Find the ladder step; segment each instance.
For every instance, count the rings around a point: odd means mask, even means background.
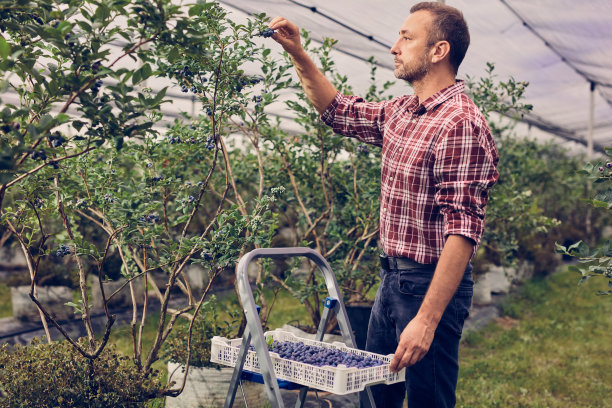
[[[264,384],[264,380],[261,374],[245,370],[243,370],[241,374],[241,379],[257,383]],[[285,380],[277,379],[277,382],[280,389],[293,390],[299,389],[305,386],[295,383]]]

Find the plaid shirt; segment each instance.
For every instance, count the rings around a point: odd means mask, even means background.
[[[442,90],[419,105],[418,96],[408,95],[377,103],[369,103],[358,97],[338,94],[321,117],[337,133],[356,138],[364,142],[382,147],[381,193],[380,202],[380,236],[382,248],[389,256],[409,258],[420,263],[430,264],[438,261],[447,235],[453,234],[465,236],[474,242],[474,255],[482,235],[488,192],[498,178],[496,167],[498,160],[497,150],[484,117],[464,92],[465,87],[462,80]]]

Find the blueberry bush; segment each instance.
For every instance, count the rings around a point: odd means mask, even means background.
[[[601,241],[597,239],[598,235],[586,237],[571,244],[555,242],[557,253],[577,258],[578,263],[569,267],[581,276],[579,282],[583,283],[591,278],[596,277],[608,280],[608,289],[597,291],[601,295],[612,295],[612,254],[611,243],[609,239]],[[588,203],[594,207],[603,210],[609,215],[612,208],[612,148],[606,148],[605,153],[608,160],[602,160],[596,163],[588,163],[577,173],[589,182],[594,183],[595,188],[588,192],[592,195],[583,194],[583,197],[588,197]],[[601,225],[609,225],[609,217],[607,223],[593,223]]]
[[[284,189],[259,185],[255,192],[237,184],[231,161],[242,161],[240,149],[232,150],[225,140],[231,132],[242,127],[244,136],[265,120],[262,107],[274,97],[250,92],[263,78],[245,75],[240,65],[251,63],[266,65],[264,50],[252,41],[264,27],[260,15],[242,25],[232,22],[216,3],[198,3],[184,8],[169,1],[150,2],[146,0],[109,2],[39,0],[35,1],[0,1],[0,88],[3,107],[0,116],[0,215],[5,241],[13,241],[25,254],[30,276],[30,297],[39,309],[50,349],[71,350],[90,366],[70,387],[81,387],[88,396],[69,406],[87,406],[101,388],[88,386],[105,382],[96,368],[104,358],[124,359],[115,353],[106,355],[115,319],[107,304],[119,292],[105,293],[103,283],[112,276],[122,276],[132,295],[133,313],[131,324],[133,355],[117,366],[137,388],[159,375],[151,368],[180,317],[189,322],[187,332],[186,372],[182,384],[154,385],[134,395],[135,403],[180,393],[189,367],[193,325],[216,279],[233,265],[246,249],[269,244],[277,221],[270,208]],[[78,277],[78,300],[71,303],[84,326],[85,340],[73,338],[37,298],[36,288],[44,274],[41,268],[51,259],[59,259]],[[162,78],[174,89],[191,93],[204,105],[201,114],[181,117],[163,129],[167,87],[156,93],[145,85],[155,78]],[[107,325],[101,334],[94,331],[90,293],[93,284],[100,288]],[[160,307],[156,333],[149,347],[144,347],[143,328],[153,301]],[[209,276],[204,290],[196,294],[186,276],[186,268],[196,263]],[[0,405],[18,400],[18,387],[0,385]],[[31,406],[49,406],[46,393],[36,393]],[[143,277],[144,299],[135,298],[135,278]],[[63,337],[51,339],[49,325],[57,327]],[[10,351],[4,352],[0,365],[8,367]],[[62,376],[62,364],[52,366],[56,376]],[[30,378],[50,374],[37,368]]]
[[[531,110],[532,106],[522,101],[528,84],[511,78],[502,81],[496,76],[494,63],[487,63],[486,75],[479,79],[468,78],[467,83],[468,92],[487,119],[496,143],[500,158],[498,166],[499,180],[491,191],[487,211],[485,228],[478,254],[474,260],[474,271],[477,275],[485,272],[488,263],[505,266],[514,265],[521,261],[528,261],[534,265],[536,274],[547,274],[553,272],[559,260],[554,257],[554,249],[547,237],[573,236],[576,232],[571,226],[580,225],[580,217],[587,213],[586,207],[574,192],[581,189],[581,183],[574,173],[580,166],[581,157],[574,157],[566,150],[553,143],[541,143],[518,134],[515,130],[515,119],[519,119]],[[564,226],[558,221],[566,219],[576,222]]]
[[[97,359],[91,360],[74,351],[73,346],[67,342],[42,343],[36,338],[31,345],[25,346],[17,345],[13,350],[6,344],[0,347],[0,383],[2,387],[0,401],[5,408],[29,407],[47,407],[136,408],[145,406],[142,402],[148,400],[164,386],[160,382],[159,373],[154,371],[144,377],[135,366],[129,357],[120,355],[112,345],[105,347]],[[80,346],[87,348],[87,342],[83,338]]]
[[[272,148],[265,173],[270,183],[286,186],[286,191],[278,204],[282,210],[279,227],[291,232],[283,244],[294,246],[310,246],[322,254],[330,264],[335,274],[347,304],[372,302],[371,289],[377,284],[378,252],[380,173],[380,149],[336,134],[321,121],[318,113],[308,101],[295,77],[287,84],[295,89],[298,98],[287,102],[287,108],[292,111],[301,130],[296,134],[288,134],[276,127],[266,132]],[[291,269],[281,274],[271,275],[272,280],[291,293],[303,303],[311,318],[311,324],[317,327],[320,320],[320,307],[327,292],[323,280],[317,274],[317,268],[312,265],[308,268],[296,261]],[[317,62],[319,68],[342,93],[352,94],[353,90],[346,77],[340,75],[330,54],[336,41],[329,39],[314,47],[307,32],[302,32],[304,47]],[[371,59],[371,85],[365,97],[374,100],[389,98],[388,92],[391,82],[379,83],[376,79],[376,63]],[[291,62],[287,56],[281,71],[292,70]],[[332,319],[329,324],[331,328],[336,322]]]

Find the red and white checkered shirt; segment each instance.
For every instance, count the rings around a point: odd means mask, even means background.
[[[464,92],[465,87],[463,81],[457,81],[454,85],[447,87],[420,104],[416,95],[408,95],[377,103],[366,102],[362,98],[338,94],[322,116],[323,121],[332,127],[334,132],[359,139],[364,142],[382,147],[380,214],[380,237],[383,251],[391,256],[409,258],[420,263],[431,264],[439,259],[446,237],[451,234],[461,235],[469,238],[475,243],[474,254],[481,239],[489,190],[498,179],[498,154],[485,119],[479,110]]]

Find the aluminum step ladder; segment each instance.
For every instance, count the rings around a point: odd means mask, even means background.
[[[338,323],[344,343],[349,347],[356,348],[355,339],[350,324],[334,274],[330,266],[321,254],[309,248],[301,247],[290,247],[286,248],[266,248],[256,249],[244,255],[239,262],[236,269],[239,295],[243,306],[247,324],[244,332],[241,346],[234,369],[224,407],[229,408],[233,407],[237,388],[244,374],[243,367],[249,347],[252,342],[257,354],[266,395],[270,403],[271,408],[285,408],[280,391],[279,381],[283,388],[299,388],[300,392],[296,404],[296,408],[303,408],[309,387],[290,382],[277,380],[258,314],[258,307],[255,303],[247,274],[249,263],[259,258],[270,258],[305,257],[313,261],[323,274],[329,295],[325,300],[323,314],[315,337],[316,341],[322,341],[331,310],[336,314]],[[361,408],[375,408],[370,388],[366,386],[365,391],[360,392]]]

